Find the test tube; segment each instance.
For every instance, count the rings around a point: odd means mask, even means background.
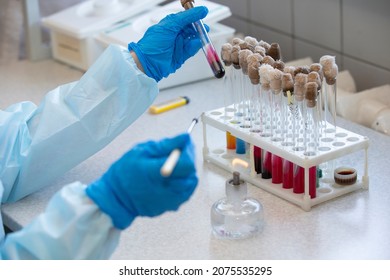
[[[202,20],[200,20],[193,23],[193,25],[201,41],[203,51],[212,70],[215,77],[218,78],[222,78],[225,74],[225,70],[217,53],[209,37]],[[194,0],[181,0],[181,4],[185,10],[190,9],[194,7]]]
[[[298,194],[306,192],[305,191],[305,169],[302,167],[298,165],[294,165],[294,169],[293,188],[293,193],[298,193]],[[317,166],[313,166],[309,168],[309,194],[311,198],[315,198],[316,197],[317,177]]]
[[[336,102],[337,96],[336,85],[336,80],[338,73],[338,67],[335,61],[335,56],[325,55],[320,58],[320,63],[323,68],[323,72],[325,80],[326,80],[324,93],[325,117],[325,126],[329,120],[327,115],[330,114],[332,115],[332,127],[328,128],[325,128],[325,133],[331,133],[336,132]]]
[[[283,158],[275,154],[272,154],[271,165],[272,183],[275,184],[279,184],[283,182]]]

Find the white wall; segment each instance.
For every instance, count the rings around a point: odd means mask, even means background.
[[[277,42],[282,46],[283,57],[285,61],[311,56],[315,62],[324,54],[336,55],[336,60],[341,70],[348,69],[355,79],[359,91],[381,85],[390,83],[390,0],[373,0],[369,1],[361,0],[212,0],[212,1],[227,5],[232,9],[233,16],[222,22],[233,27],[239,32],[270,42]]]

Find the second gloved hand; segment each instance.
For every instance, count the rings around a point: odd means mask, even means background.
[[[200,41],[195,32],[192,23],[204,18],[208,12],[206,7],[200,6],[175,14],[169,15],[162,20],[157,24],[150,27],[146,32],[141,40],[137,43],[129,43],[128,49],[135,52],[144,69],[145,74],[159,82],[163,78],[174,72],[190,57],[194,56],[202,46]]]
[[[111,166],[107,172],[100,179],[88,186],[86,191],[88,196],[98,205],[100,209],[111,217],[115,227],[122,229],[127,228],[137,216],[146,216],[151,217],[159,215],[167,211],[177,210],[181,204],[189,199],[193,192],[198,182],[194,161],[194,148],[188,133],[169,139],[164,139],[158,142],[152,141],[147,142],[137,145]],[[160,173],[161,167],[172,150],[178,148],[182,151],[178,162],[170,177],[162,177]]]

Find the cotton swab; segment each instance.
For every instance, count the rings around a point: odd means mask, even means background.
[[[179,159],[181,154],[181,150],[179,149],[174,149],[170,154],[160,170],[161,175],[164,177],[169,177],[171,174],[177,163]],[[191,133],[199,118],[194,118],[191,123],[188,129],[187,128],[187,133]]]

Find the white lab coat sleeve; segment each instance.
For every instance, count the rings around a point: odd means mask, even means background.
[[[157,83],[138,69],[128,50],[118,46],[110,45],[79,81],[61,86],[48,93],[38,108],[30,102],[24,102],[13,105],[0,113],[0,177],[4,186],[4,193],[2,201],[15,201],[43,187],[104,147],[140,116],[151,105],[158,93]]]
[[[7,235],[2,245],[0,245],[0,259],[42,259],[47,260],[64,259],[108,259],[116,248],[119,241],[120,231],[113,226],[111,218],[100,210],[87,196],[85,190],[86,186],[80,183],[76,182],[66,186],[56,193],[50,201],[45,211],[41,214],[28,225],[19,231]]]

